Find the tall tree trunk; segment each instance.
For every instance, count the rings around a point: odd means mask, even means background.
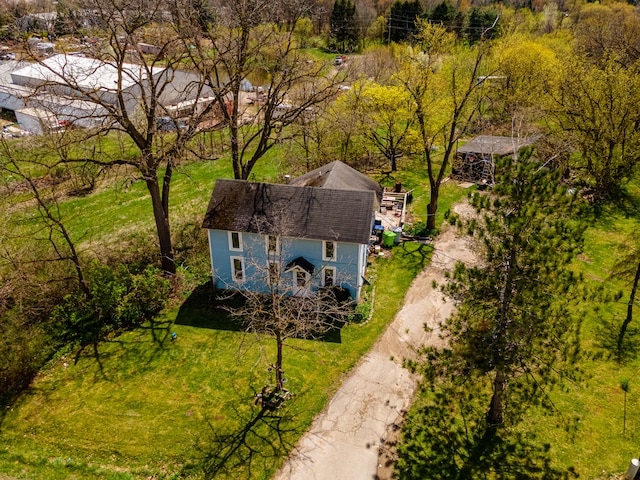
[[[390,167],[393,172],[397,171],[397,167],[396,156],[394,153],[391,153],[390,158]]]
[[[243,157],[240,144],[240,98],[241,80],[243,79],[236,76],[232,81],[231,93],[233,98],[231,107],[231,111],[228,116],[229,121],[232,161],[235,179],[245,179],[243,171]],[[243,19],[240,26],[241,34],[239,41],[239,48],[235,60],[238,71],[243,71],[242,67],[246,64],[250,29],[245,22],[249,19]]]
[[[163,199],[161,195],[157,175],[153,174],[146,179],[147,187],[151,197],[154,217],[159,241],[162,270],[166,273],[172,275],[176,273],[176,269],[170,231],[168,216],[168,212],[163,206]]]
[[[629,301],[627,307],[627,314],[625,319],[621,327],[618,335],[617,344],[617,354],[620,359],[620,355],[621,357],[624,338],[627,329],[632,320],[633,316],[633,309],[635,302],[635,297],[638,285],[640,281],[640,263],[638,263],[635,276],[630,295]]]
[[[427,219],[426,226],[427,230],[436,230],[436,215],[438,206],[439,186],[438,184],[435,188],[432,186],[430,194],[430,200],[427,206]]]
[[[509,252],[504,261],[504,284],[501,288],[500,303],[497,314],[498,318],[498,328],[496,332],[497,340],[496,344],[491,347],[495,350],[496,359],[495,374],[493,384],[493,390],[489,408],[487,415],[487,421],[489,426],[500,426],[503,422],[504,396],[507,386],[507,380],[504,369],[504,358],[506,354],[508,320],[510,312],[510,307],[513,290],[514,275],[516,274],[517,266],[517,253],[514,247]]]
[[[488,412],[487,413],[487,420],[490,427],[500,425],[503,423],[503,416],[504,394],[506,390],[506,380],[502,370],[498,369],[495,374],[493,385],[493,391]]]
[[[168,158],[162,185],[162,207],[168,222],[169,202],[171,182],[173,170],[173,158]]]
[[[276,370],[276,392],[282,391],[283,387],[283,371],[282,367],[283,363],[283,341],[282,337],[278,334],[276,334],[277,349]]]
[[[229,120],[230,140],[230,144],[232,159],[233,170],[235,179],[243,179],[242,159],[240,153],[239,129],[238,122],[239,122],[238,115],[238,106],[239,96],[236,90],[234,88],[233,96],[234,98],[232,107],[232,112]]]

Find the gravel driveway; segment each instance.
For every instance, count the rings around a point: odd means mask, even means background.
[[[451,314],[454,308],[451,302],[444,299],[442,293],[433,289],[433,281],[444,282],[444,272],[452,270],[457,260],[473,264],[475,257],[464,238],[457,237],[453,228],[445,230],[437,237],[432,262],[414,280],[407,293],[404,306],[368,354],[364,356],[345,380],[324,411],[316,417],[311,427],[303,436],[281,470],[274,475],[274,480],[354,480],[391,479],[391,468],[378,456],[389,436],[395,431],[404,411],[409,407],[417,386],[417,379],[401,366],[402,359],[412,357],[416,348],[422,345],[436,345],[442,342],[438,336],[438,322]],[[465,203],[454,208],[457,214],[466,215],[470,210]],[[424,328],[425,323],[433,330],[428,333]]]

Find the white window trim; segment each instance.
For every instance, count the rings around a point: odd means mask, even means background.
[[[228,246],[230,251],[234,251],[241,252],[243,251],[243,243],[242,232],[230,231],[228,231]],[[233,235],[234,233],[238,235],[239,244],[239,248],[235,248],[233,245]]]
[[[281,240],[279,236],[275,235],[265,235],[265,250],[268,256],[269,255],[273,254],[275,256],[279,256],[281,252]],[[275,237],[276,239],[276,250],[274,251],[270,251],[269,248],[269,238],[271,237]]]
[[[337,250],[338,246],[336,241],[323,241],[322,244],[322,260],[325,261],[336,261],[337,257]],[[329,257],[325,256],[326,252],[327,243],[333,243],[333,257]]]
[[[231,270],[231,274],[232,280],[236,283],[243,283],[246,278],[245,265],[244,258],[240,256],[231,256],[230,259]],[[235,260],[239,260],[241,263],[241,272],[242,278],[238,279],[236,275]]]
[[[335,287],[336,285],[337,287],[337,268],[335,267],[324,266],[322,270],[322,286],[324,287],[328,286],[324,283],[326,279],[325,272],[330,271],[334,272],[333,273],[333,282],[331,286]]]
[[[307,272],[302,269],[300,269],[296,268],[292,270],[293,278],[293,283],[295,288],[302,288],[306,289],[310,287],[311,277],[311,275]],[[298,273],[301,273],[305,275],[305,285],[304,287],[300,287],[297,282],[298,278]]]
[[[303,269],[299,268],[294,268],[291,270],[292,276],[292,294],[295,296],[299,296],[306,297],[311,295],[312,279],[312,275],[307,272]],[[304,274],[305,278],[305,286],[299,287],[297,282],[298,278],[297,277],[298,273]]]
[[[298,268],[291,269],[292,279],[292,283],[294,294],[299,294],[297,293],[309,291],[311,284],[311,275],[307,272],[302,269]],[[298,274],[300,273],[304,274],[305,278],[305,285],[306,286],[302,287],[298,285]]]

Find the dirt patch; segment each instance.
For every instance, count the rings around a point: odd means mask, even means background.
[[[577,259],[586,263],[593,263],[593,261],[588,257],[584,254],[580,253],[582,254],[577,255]]]

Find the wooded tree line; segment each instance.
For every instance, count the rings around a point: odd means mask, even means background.
[[[308,49],[321,3],[260,0],[233,1],[107,2],[84,0],[72,5],[59,2],[60,28],[71,35],[91,35],[99,39],[87,53],[118,71],[113,103],[83,85],[69,72],[56,80],[105,111],[102,128],[69,129],[25,142],[4,140],[2,161],[4,215],[1,262],[2,369],[4,394],[11,395],[25,387],[47,356],[68,340],[89,346],[110,330],[127,327],[159,311],[167,284],[148,265],[159,267],[174,283],[181,266],[191,260],[174,248],[184,232],[172,211],[171,187],[175,171],[188,162],[229,161],[235,178],[250,179],[274,148],[280,149],[287,173],[307,171],[336,158],[380,173],[402,169],[405,158],[423,163],[431,195],[425,217],[428,230],[435,230],[440,185],[449,173],[457,143],[481,131],[519,137],[540,136],[534,159],[504,174],[504,202],[492,205],[478,196],[477,207],[489,212],[486,224],[473,226],[486,243],[489,270],[456,271],[457,291],[466,298],[501,300],[498,310],[482,309],[490,318],[465,317],[466,307],[449,323],[451,341],[464,345],[452,364],[437,355],[426,378],[456,375],[461,369],[492,374],[491,395],[486,435],[500,435],[496,427],[507,415],[500,402],[506,385],[524,373],[533,377],[547,373],[548,363],[522,365],[516,340],[526,328],[536,329],[554,308],[533,311],[517,308],[518,317],[511,321],[512,304],[499,289],[506,279],[519,282],[513,298],[519,307],[532,305],[551,290],[561,292],[569,279],[550,277],[562,270],[577,243],[564,193],[557,191],[560,180],[590,202],[605,202],[624,194],[625,184],[637,174],[640,142],[637,107],[640,91],[637,50],[640,15],[628,4],[574,6],[566,12],[551,4],[532,10],[496,6],[490,10],[456,10],[448,5],[394,4],[378,30],[380,43],[365,49],[336,69],[331,55],[321,57]],[[59,206],[71,192],[86,192],[117,173],[146,187],[152,208],[156,239],[131,241],[124,252],[107,245],[96,255],[84,248],[80,232],[69,232]],[[330,33],[337,42],[354,42],[347,19],[359,14],[360,4],[342,0],[324,9],[332,28],[314,42],[331,48]],[[207,95],[213,100],[184,114],[170,109],[164,99],[178,78],[169,72],[187,72],[193,76],[182,88],[186,99]],[[141,93],[134,110],[128,108],[122,83],[133,79],[127,69],[133,63],[145,74],[135,79]],[[496,358],[471,358],[472,343],[461,342],[470,328],[470,342],[494,337]],[[553,250],[559,255],[539,264],[543,238],[555,237]],[[410,35],[391,38],[393,18],[410,26]],[[91,12],[91,23],[79,25],[70,12]],[[163,131],[157,118],[168,118],[174,128]],[[574,325],[559,324],[550,334],[563,329],[569,337]],[[537,224],[545,211],[550,222],[557,213],[557,223]],[[138,301],[151,305],[150,311],[134,311]],[[506,234],[511,235],[513,249],[504,251]],[[155,54],[142,50],[142,43],[156,46]],[[531,394],[530,385],[518,385],[523,396]],[[560,348],[569,358],[571,338]],[[167,68],[165,76],[153,77],[157,67]],[[262,91],[246,92],[247,80]],[[25,43],[33,61],[43,60]],[[540,205],[535,216],[524,204]],[[529,234],[522,224],[542,228]],[[462,13],[469,31],[459,27]],[[545,349],[545,357],[559,353]],[[192,255],[207,255],[196,248]]]
[[[389,0],[305,0],[281,9],[273,19],[290,27],[296,18],[296,12],[301,8],[305,11],[314,35],[329,35],[331,47],[343,53],[356,51],[369,41],[399,42],[411,40],[417,29],[417,21],[428,20],[434,23],[441,23],[461,37],[471,42],[477,41],[482,30],[491,24],[504,5],[511,9],[529,8],[538,13],[548,8],[539,2],[523,2],[518,0],[507,2],[466,2],[457,6],[451,1]],[[94,17],[74,0],[65,0],[53,3],[44,0],[33,2],[14,0],[4,0],[5,7],[0,15],[0,25],[4,26],[0,33],[5,39],[16,35],[15,25],[19,30],[37,33],[44,31],[57,35],[75,34],[94,21]],[[191,3],[205,17],[214,18],[213,13],[216,7],[201,1]],[[571,8],[563,2],[555,2],[553,8],[557,11],[567,12]],[[33,14],[56,14],[55,18],[39,19]],[[493,7],[494,3],[500,3],[500,7]]]

